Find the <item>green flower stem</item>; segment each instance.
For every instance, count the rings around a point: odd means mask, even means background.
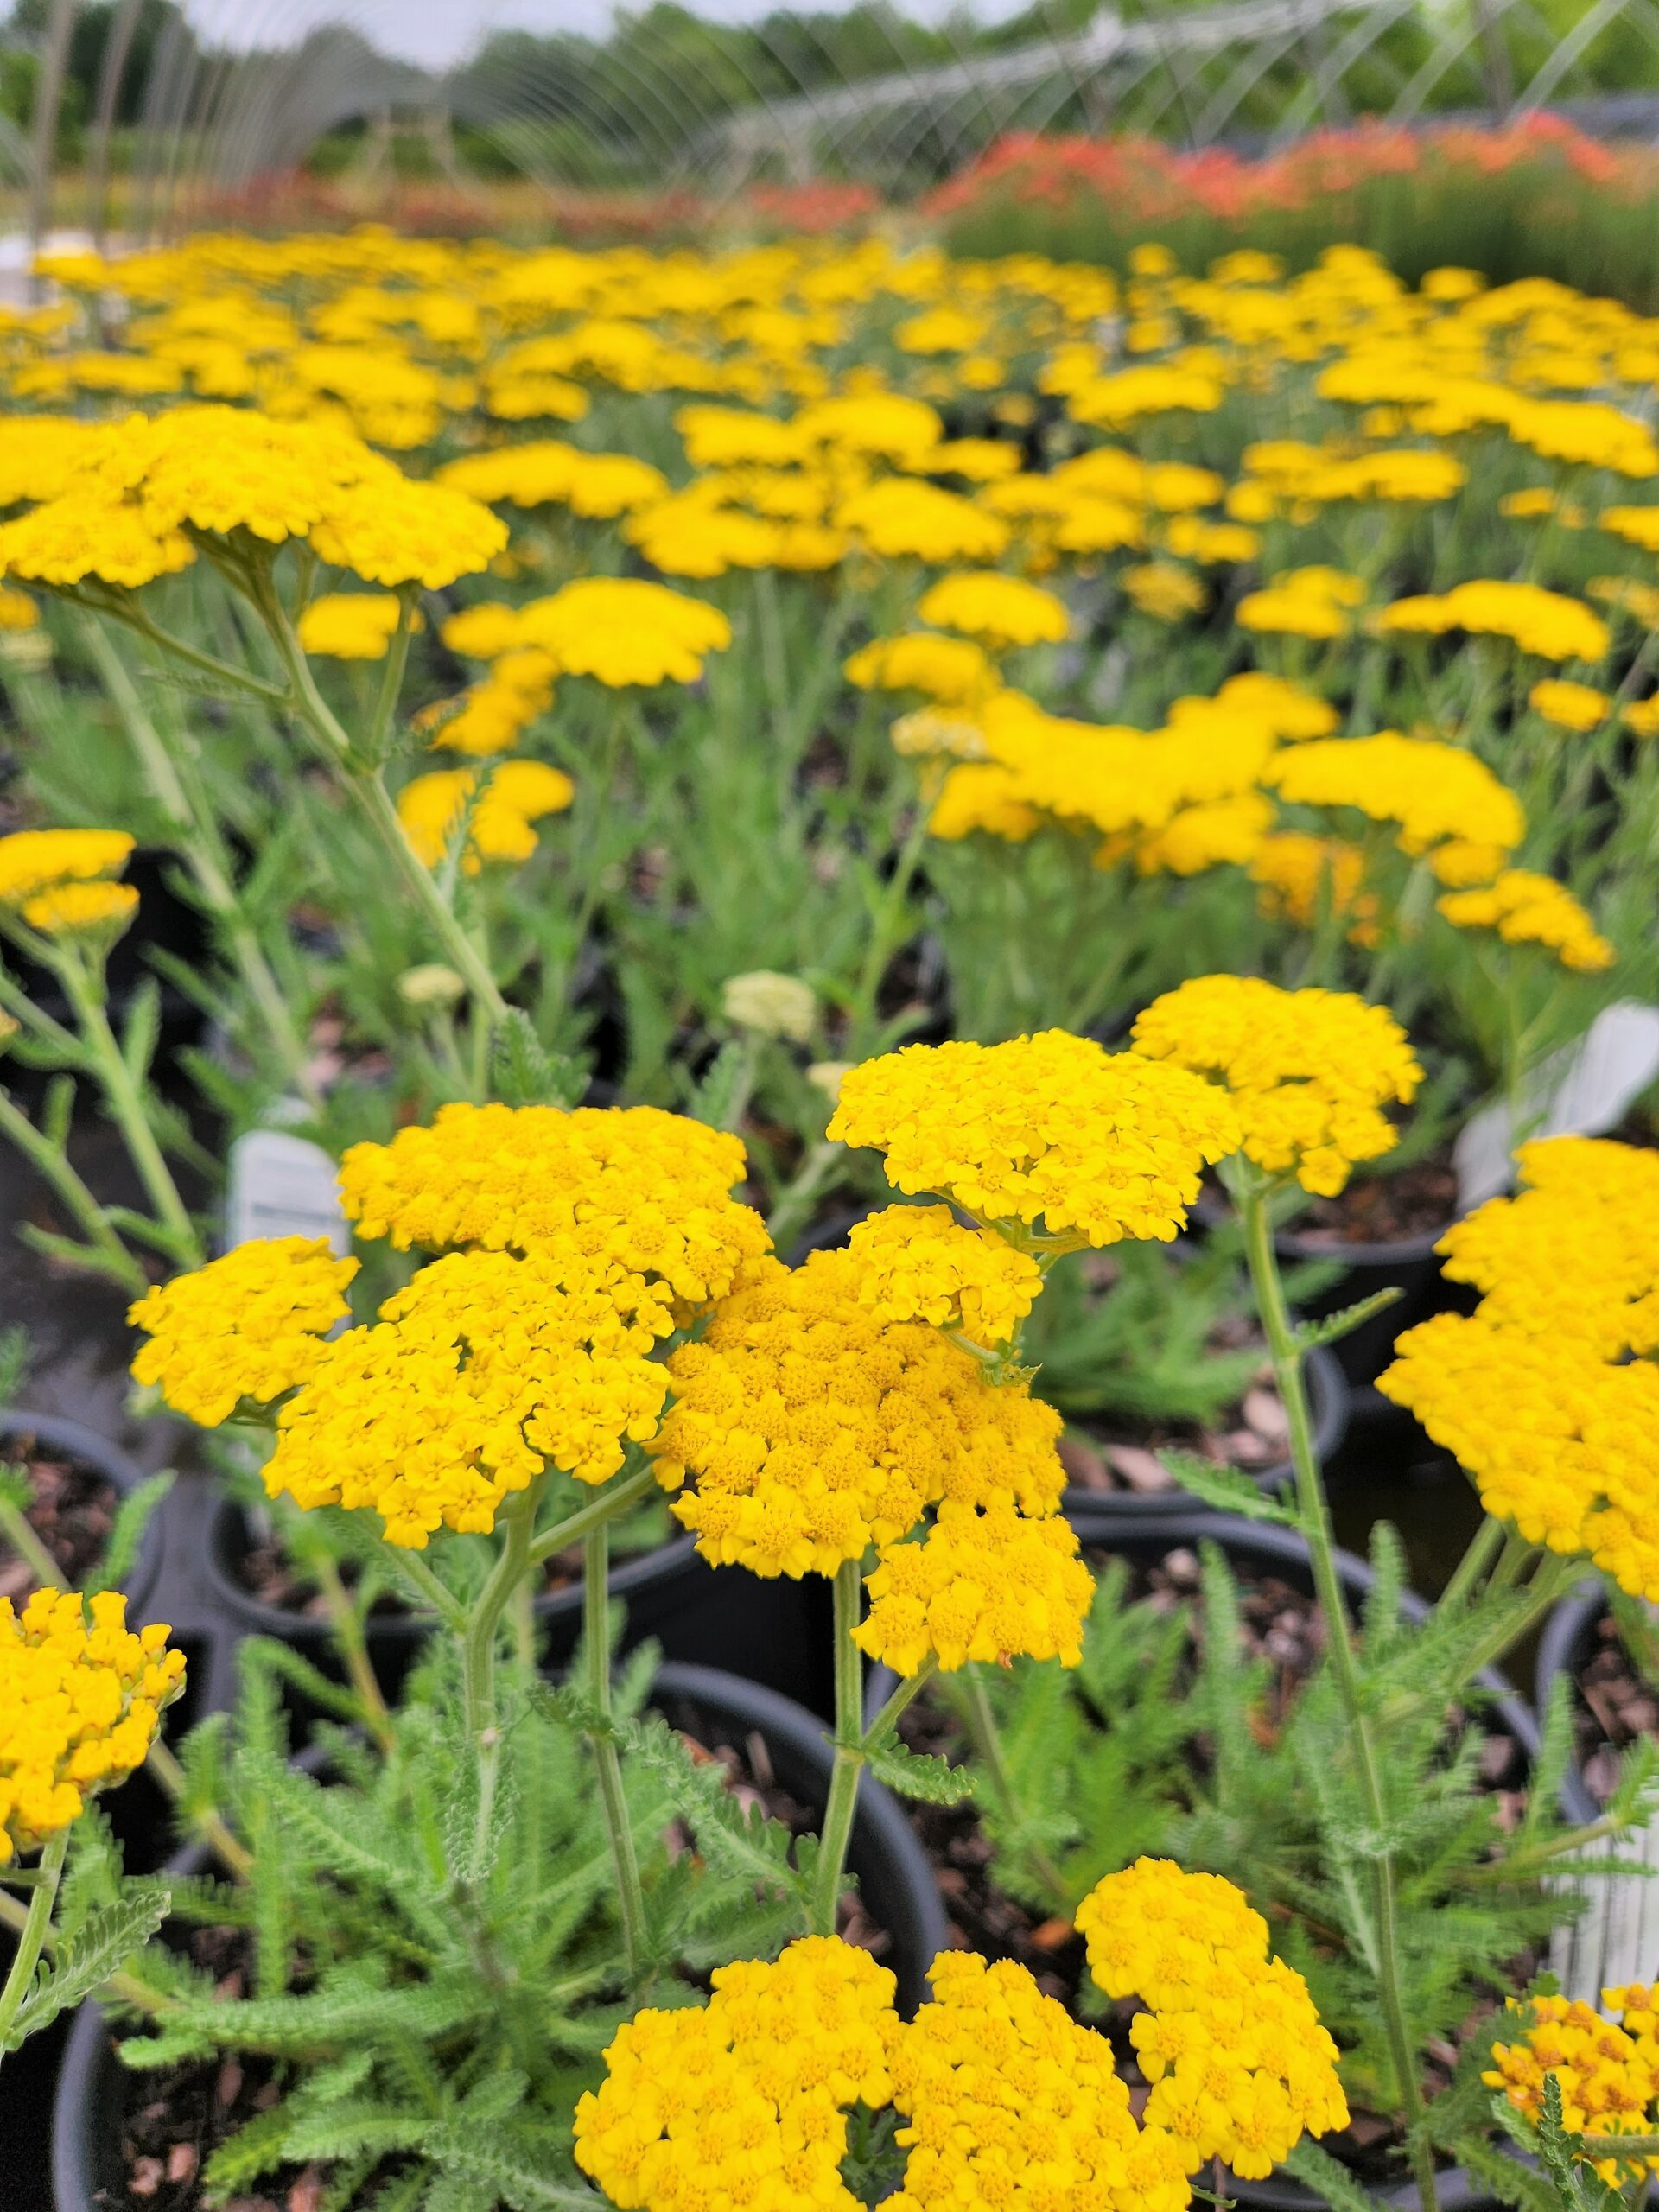
[[[0,1535],[27,1564],[39,1586],[62,1589],[65,1586],[63,1572],[29,1522],[23,1510],[8,1499],[0,1498]]]
[[[356,747],[325,701],[267,569],[250,574],[250,593],[288,674],[291,689],[283,702],[307,724],[325,755],[342,775],[347,791],[378,835],[416,907],[423,912],[449,962],[462,976],[492,1026],[500,1026],[509,1010],[486,963],[410,843],[384,780],[375,746],[385,740],[378,710],[369,745]],[[402,643],[407,651],[407,620]]]
[[[233,1834],[219,1812],[211,1806],[190,1810],[187,1815],[200,1839],[207,1843],[237,1880],[246,1881],[255,1862],[251,1853]],[[145,1766],[175,1807],[183,1807],[188,1795],[188,1778],[173,1751],[158,1733],[146,1758]]]
[[[201,651],[156,624],[130,598],[111,594],[108,598],[83,589],[79,594],[68,594],[92,611],[118,621],[163,653],[268,706],[282,709],[289,704],[288,695],[282,688],[253,676],[247,671]]]
[[[1237,1190],[1253,1288],[1289,1427],[1300,1531],[1307,1541],[1335,1686],[1349,1724],[1367,1821],[1379,1840],[1388,1826],[1387,1801],[1336,1560],[1334,1539],[1314,1440],[1303,1373],[1303,1356],[1289,1317],[1274,1251],[1267,1182],[1247,1166]],[[1413,2167],[1424,2212],[1439,2212],[1433,2150],[1420,2136],[1423,2103],[1403,1992],[1399,1955],[1396,1883],[1392,1853],[1378,1843],[1375,1862],[1376,1974],[1392,2063],[1407,2126],[1414,2142]]]
[[[93,966],[70,944],[60,948],[43,940],[46,953],[73,1005],[84,1046],[123,1135],[124,1143],[159,1223],[168,1230],[181,1265],[198,1268],[205,1257],[198,1234],[156,1137],[142,1090],[109,1025],[105,1004],[105,978],[101,961]]]
[[[30,1987],[51,1927],[51,1917],[64,1866],[70,1831],[65,1827],[48,1839],[42,1850],[39,1870],[41,1878],[32,1891],[13,1961],[0,1996],[0,2052],[3,2050]]]
[[[613,1721],[608,1585],[609,1518],[591,1526],[584,1538],[583,1653],[590,1723],[586,1733],[595,1766],[601,1811],[609,1841],[622,1927],[626,1971],[631,1984],[638,1980],[645,1948],[645,1916],[639,1871]]]
[[[963,1669],[965,1719],[976,1756],[988,1777],[1002,1817],[1012,1831],[1020,1826],[1020,1808],[1007,1766],[1001,1734],[985,1686],[982,1666],[971,1662]],[[1074,1904],[1060,1872],[1046,1849],[1039,1845],[1028,1847],[1027,1854],[1033,1871],[1048,1891],[1058,1910],[1069,1917]]]
[[[419,1590],[431,1611],[457,1636],[465,1635],[468,1617],[466,1607],[457,1599],[416,1551],[403,1549],[397,1554],[397,1572]]]
[[[810,1903],[811,1932],[826,1936],[834,1934],[861,1778],[868,1758],[862,1714],[863,1676],[861,1657],[852,1635],[860,1624],[862,1602],[862,1562],[852,1560],[838,1567],[834,1582],[834,1649],[836,1734],[834,1769],[823,1827]]]
[[[385,759],[389,749],[406,671],[416,606],[416,595],[412,587],[406,587],[399,593],[400,610],[397,628],[390,643],[378,691],[365,750],[372,760],[378,762]]]
[[[421,910],[451,964],[465,980],[473,996],[493,1027],[506,1020],[509,1007],[480,950],[456,914],[445,901],[434,878],[411,846],[379,770],[347,771],[347,788],[391,855],[416,906]]]
[[[537,1566],[577,1541],[584,1541],[594,1529],[609,1522],[652,1491],[657,1483],[654,1467],[648,1465],[601,1490],[591,1503],[531,1541],[526,1555],[528,1565]]]
[[[1498,1624],[1466,1656],[1459,1671],[1459,1680],[1449,1686],[1454,1690],[1479,1674],[1485,1668],[1497,1663],[1514,1645],[1525,1638],[1546,1615],[1585,1573],[1583,1557],[1546,1554],[1544,1563],[1524,1589],[1529,1602],[1526,1610],[1517,1619]]]
[[[308,1071],[307,1049],[296,1028],[283,993],[237,896],[217,823],[194,773],[175,756],[145,708],[126,666],[99,622],[89,618],[82,624],[82,635],[141,762],[152,792],[172,823],[197,887],[219,929],[286,1074],[314,1109],[321,1108],[321,1095]]]
[[[1483,1521],[1437,1601],[1437,1610],[1445,1616],[1459,1608],[1473,1596],[1475,1590],[1503,1546],[1507,1533],[1505,1524],[1488,1513]]]
[[[920,1692],[931,1682],[938,1670],[937,1654],[928,1653],[918,1672],[901,1680],[868,1729],[864,1739],[868,1751],[881,1747],[894,1735],[899,1719]]]
[[[494,1566],[467,1618],[461,1649],[465,1728],[477,1760],[478,1798],[474,1831],[474,1859],[481,1859],[493,1815],[500,1764],[501,1737],[495,1694],[496,1638],[501,1618],[516,1588],[529,1572],[528,1548],[535,1512],[546,1478],[544,1471],[506,1504],[499,1519],[505,1536]]]
[[[394,1740],[387,1705],[368,1654],[362,1620],[344,1585],[334,1559],[320,1552],[308,1564],[317,1580],[349,1678],[362,1707],[366,1726],[383,1751],[390,1752]]]
[[[118,1971],[100,1986],[99,1997],[107,1995],[154,2018],[181,2011],[181,2002],[164,1994],[130,1974]],[[27,1924],[28,1912],[19,1901],[0,1889],[0,1923],[21,1935]],[[56,1948],[55,1932],[48,1929],[41,1948],[48,1957]]]
[[[808,1150],[790,1181],[781,1189],[767,1217],[768,1230],[776,1249],[786,1250],[806,1224],[819,1192],[840,1164],[844,1164],[848,1157],[845,1147],[823,1138]]]

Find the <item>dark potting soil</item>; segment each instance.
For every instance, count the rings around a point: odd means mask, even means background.
[[[1071,1422],[1058,1447],[1070,1484],[1098,1492],[1124,1491],[1142,1494],[1177,1491],[1179,1480],[1159,1459],[1160,1451],[1176,1450],[1253,1473],[1283,1464],[1289,1455],[1289,1429],[1264,1345],[1245,1316],[1224,1322],[1211,1336],[1210,1351],[1226,1353],[1259,1345],[1263,1357],[1247,1389],[1210,1425],[1175,1421],[1155,1423],[1112,1411]]]
[[[1575,1749],[1587,1789],[1599,1803],[1607,1803],[1616,1786],[1620,1753],[1641,1737],[1659,1735],[1659,1694],[1641,1677],[1620,1639],[1612,1617],[1604,1612],[1595,1623],[1589,1659],[1573,1677],[1572,1706]]]
[[[25,1468],[35,1495],[25,1517],[59,1567],[61,1587],[80,1586],[102,1557],[119,1503],[119,1493],[113,1483],[96,1470],[73,1461],[35,1453],[24,1438],[7,1457]],[[35,1586],[36,1577],[30,1566],[0,1537],[0,1596],[21,1602]]]
[[[120,2141],[125,2186],[98,2192],[97,2212],[201,2212],[199,2177],[219,2144],[280,2099],[283,2090],[276,2067],[268,2059],[234,2056],[124,2075],[130,2086]],[[733,1794],[746,1806],[756,1804],[798,1835],[816,1830],[817,1816],[777,1783],[764,1737],[753,1731],[738,1745],[721,1741],[711,1746],[683,1736],[695,1758],[721,1764]],[[319,2212],[327,2188],[327,2168],[312,2164],[283,2169],[253,2189],[226,2200],[222,2212]],[[248,1931],[220,1928],[194,1930],[188,1948],[195,1964],[214,1975],[218,1993],[229,1999],[245,1994],[250,1956]],[[851,1891],[843,1896],[837,1917],[837,1934],[881,1958],[892,1948],[888,1932],[874,1924]],[[690,1839],[676,1826],[668,1838],[671,1856],[690,1848]]]
[[[1385,1244],[1421,1237],[1445,1229],[1458,1211],[1458,1180],[1450,1142],[1422,1159],[1390,1174],[1357,1177],[1335,1198],[1316,1198],[1288,1226],[1288,1232],[1310,1245],[1330,1246],[1334,1251],[1344,1245]]]
[[[970,1801],[949,1807],[912,1802],[906,1808],[933,1866],[945,1904],[953,1944],[993,1959],[1011,1958],[1029,1970],[1040,1989],[1109,2036],[1137,2110],[1145,2091],[1127,2031],[1136,2005],[1125,2000],[1098,2014],[1087,2005],[1086,1948],[1068,1920],[1034,1910],[1007,1896],[995,1883],[992,1849]],[[1243,1640],[1248,1659],[1269,1662],[1272,1678],[1255,1725],[1268,1732],[1281,1726],[1325,1644],[1324,1618],[1313,1599],[1273,1576],[1238,1573],[1238,1599]],[[1350,2128],[1323,2141],[1370,2187],[1399,2180],[1402,2172],[1390,2123],[1374,2113],[1356,2111]],[[1199,1590],[1200,1562],[1192,1550],[1177,1548],[1155,1563],[1134,1567],[1128,1595],[1166,1611],[1192,1602]],[[952,1713],[924,1694],[901,1718],[899,1733],[912,1750],[950,1758],[961,1756],[963,1739]],[[1520,1821],[1524,1794],[1502,1786],[1519,1759],[1517,1747],[1507,1734],[1492,1733],[1483,1763],[1506,1828]],[[1447,2046],[1443,2070],[1430,2069],[1430,2087],[1436,2091],[1448,2081],[1458,2053]],[[1109,1554],[1092,1550],[1085,1554],[1097,1569]],[[1194,1634],[1202,1637],[1202,1616],[1194,1614]]]

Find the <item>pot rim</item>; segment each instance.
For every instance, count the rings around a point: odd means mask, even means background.
[[[265,1635],[297,1646],[328,1641],[331,1632],[327,1621],[270,1604],[245,1590],[230,1569],[237,1529],[246,1529],[243,1508],[237,1499],[221,1492],[203,1526],[199,1556],[201,1573],[218,1605],[246,1632]],[[612,1566],[607,1586],[611,1597],[625,1600],[645,1588],[672,1581],[689,1573],[696,1559],[695,1535],[684,1530],[647,1552]],[[400,1612],[375,1617],[367,1628],[372,1641],[417,1643],[429,1634],[435,1623],[425,1616]],[[540,1595],[533,1601],[536,1618],[543,1623],[575,1618],[580,1613],[584,1595],[580,1580],[562,1590]]]
[[[1323,1465],[1333,1459],[1345,1440],[1352,1418],[1353,1388],[1330,1346],[1316,1345],[1304,1352],[1304,1368],[1313,1417],[1315,1453]],[[1085,1485],[1068,1484],[1062,1494],[1062,1510],[1070,1516],[1073,1511],[1101,1511],[1132,1522],[1179,1510],[1178,1501],[1189,1495],[1179,1489],[1141,1494],[1131,1491],[1096,1491]],[[1243,1470],[1263,1492],[1276,1493],[1294,1482],[1294,1465],[1287,1459],[1260,1470]]]
[[[0,1440],[29,1437],[46,1447],[86,1465],[109,1482],[124,1499],[137,1491],[147,1478],[126,1449],[83,1422],[68,1416],[34,1413],[16,1407],[0,1412]],[[130,1573],[118,1587],[127,1599],[130,1617],[140,1617],[160,1573],[163,1540],[161,1515],[153,1512],[143,1535]]]

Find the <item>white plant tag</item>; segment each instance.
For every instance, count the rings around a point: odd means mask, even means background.
[[[1621,1001],[1604,1010],[1578,1044],[1552,1056],[1537,1071],[1529,1094],[1529,1107],[1542,1104],[1530,1135],[1538,1137],[1568,1135],[1596,1135],[1616,1126],[1631,1103],[1659,1074],[1659,1007]],[[1475,1116],[1461,1132],[1453,1151],[1460,1212],[1507,1190],[1512,1179],[1511,1116],[1507,1104],[1498,1103]]]
[[[1565,1885],[1587,1895],[1589,1904],[1580,1916],[1561,1923],[1551,1939],[1550,1965],[1566,1995],[1599,2009],[1601,1989],[1652,1980],[1659,1957],[1659,1824],[1651,1824],[1617,1838],[1605,1839],[1585,1854],[1638,1862],[1656,1869],[1656,1874],[1622,1873]]]
[[[321,1147],[282,1130],[262,1128],[248,1132],[235,1141],[230,1150],[225,1224],[226,1249],[251,1240],[296,1236],[327,1238],[334,1253],[343,1255],[350,1249],[350,1231],[340,1202],[336,1163]]]

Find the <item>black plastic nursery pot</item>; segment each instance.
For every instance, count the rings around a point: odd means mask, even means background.
[[[683,1534],[638,1557],[616,1561],[609,1576],[610,1596],[626,1608],[625,1649],[654,1639],[668,1661],[721,1669],[792,1696],[827,1715],[833,1708],[831,1610],[829,1586],[821,1577],[766,1580],[735,1568],[714,1569],[696,1554],[694,1537]],[[233,1500],[222,1499],[207,1524],[201,1572],[218,1605],[239,1632],[272,1637],[290,1645],[326,1672],[338,1673],[330,1628],[325,1618],[268,1603],[251,1592],[238,1571],[253,1541],[245,1514]],[[414,1614],[372,1614],[366,1630],[369,1655],[385,1689],[395,1692],[434,1624]],[[580,1580],[537,1599],[535,1608],[545,1662],[556,1668],[572,1657],[582,1628],[582,1592]]]
[[[1134,1561],[1155,1560],[1173,1550],[1215,1542],[1237,1568],[1269,1573],[1311,1596],[1315,1586],[1306,1543],[1296,1532],[1237,1516],[1167,1505],[1164,1514],[1128,1521],[1109,1510],[1102,1513],[1091,1494],[1076,1506],[1067,1503],[1066,1516],[1084,1547]],[[1249,2181],[1227,2174],[1224,2194],[1252,2212],[1323,2212],[1324,2200],[1287,2176]],[[1529,1766],[1539,1750],[1539,1730],[1531,1708],[1513,1686],[1494,1669],[1478,1677],[1503,1728]],[[1494,2200],[1459,2169],[1438,2177],[1443,2212],[1480,2212]],[[1351,1612],[1357,1616],[1376,1579],[1367,1562],[1351,1553],[1338,1552],[1338,1567]],[[867,1715],[873,1719],[897,1685],[897,1677],[884,1667],[872,1670],[867,1688]],[[1418,2201],[1415,2188],[1408,2183],[1381,2191],[1378,2202],[1407,2206]],[[1402,1612],[1411,1621],[1422,1620],[1431,1610],[1427,1600],[1409,1591],[1402,1597]]]
[[[82,1466],[105,1480],[124,1498],[137,1489],[145,1478],[137,1465],[121,1448],[90,1427],[71,1419],[16,1409],[0,1413],[0,1455],[34,1444],[43,1456]],[[130,1571],[118,1586],[127,1597],[130,1620],[138,1621],[160,1572],[162,1541],[159,1521],[152,1516]]]
[[[819,1720],[804,1708],[772,1691],[709,1667],[667,1664],[658,1674],[650,1700],[669,1722],[713,1751],[726,1745],[744,1752],[758,1741],[780,1787],[797,1801],[820,1814],[827,1801],[834,1755]],[[89,2001],[76,2013],[65,2050],[52,2115],[51,2173],[54,2212],[105,2212],[122,2181],[120,2141],[130,2087],[142,2078],[121,2067],[110,2027],[99,2007]],[[866,1911],[891,1940],[885,1959],[898,1978],[899,2006],[908,2016],[926,1997],[925,1977],[935,1956],[950,1944],[944,1910],[928,1861],[895,1800],[868,1776],[861,1789],[847,1860]],[[171,1863],[175,1872],[200,1872],[207,1862],[204,1850],[192,1847]]]
[[[1331,1349],[1350,1384],[1370,1384],[1392,1360],[1395,1341],[1402,1332],[1441,1308],[1448,1293],[1435,1247],[1452,1224],[1451,1220],[1413,1237],[1372,1243],[1344,1243],[1287,1226],[1274,1232],[1274,1249],[1281,1268],[1336,1262],[1344,1272],[1324,1291],[1298,1300],[1301,1318],[1318,1321],[1388,1288],[1401,1294],[1388,1306],[1335,1342]],[[1201,1230],[1217,1228],[1232,1217],[1226,1202],[1206,1191],[1190,1210],[1194,1223]]]
[[[1541,1715],[1547,1711],[1558,1679],[1564,1676],[1573,1685],[1594,1653],[1596,1628],[1607,1606],[1606,1586],[1600,1577],[1587,1577],[1554,1606],[1543,1626],[1536,1658],[1535,1702]],[[1563,1784],[1562,1804],[1568,1819],[1586,1825],[1599,1818],[1603,1808],[1588,1786],[1582,1767],[1575,1755]]]
[[[1315,1346],[1305,1355],[1304,1372],[1314,1433],[1314,1452],[1322,1466],[1332,1461],[1346,1437],[1351,1415],[1352,1395],[1348,1379],[1329,1347]],[[1185,1494],[1176,1489],[1144,1492],[1071,1485],[1063,1494],[1063,1510],[1104,1516],[1131,1525],[1166,1519],[1172,1512],[1182,1510]],[[1248,1471],[1264,1492],[1278,1492],[1292,1484],[1294,1471],[1288,1459],[1272,1466]],[[1074,1425],[1088,1433],[1086,1422]]]

